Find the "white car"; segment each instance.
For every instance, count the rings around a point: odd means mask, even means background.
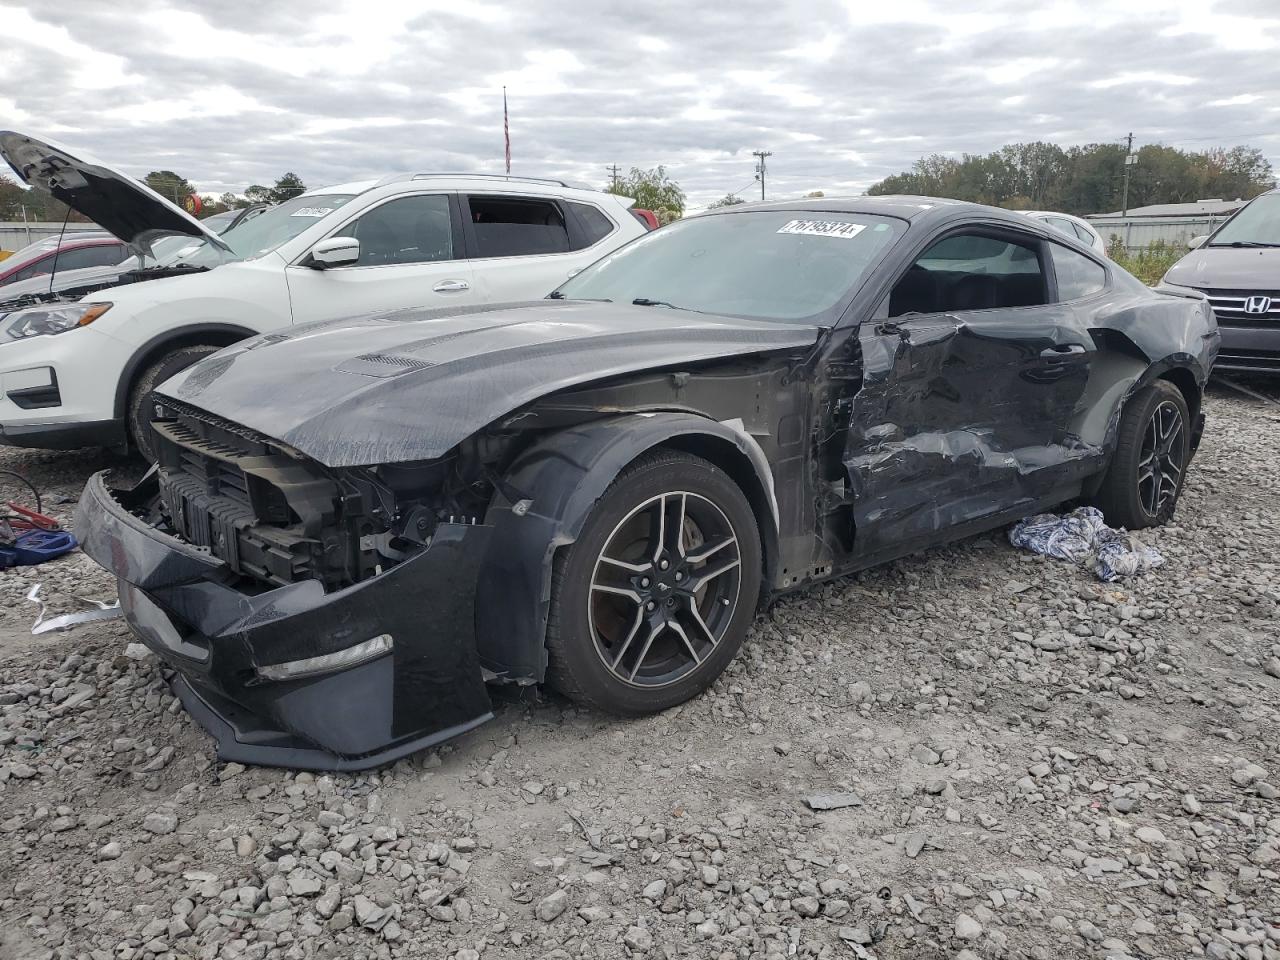
[[[1069,214],[1047,211],[1022,211],[1025,215],[1055,228],[1068,236],[1079,240],[1103,256],[1107,255],[1106,243],[1098,232],[1084,219]]]
[[[280,204],[218,235],[141,183],[65,147],[21,133],[0,130],[0,154],[27,185],[51,193],[127,243],[139,256],[139,269],[122,275],[119,284],[76,299],[60,295],[0,304],[0,441],[11,445],[63,449],[93,445],[119,448],[131,443],[149,456],[148,407],[151,389],[197,360],[243,338],[299,323],[418,306],[458,307],[542,298],[582,268],[646,232],[648,226],[631,212],[629,199],[553,181],[473,175],[407,174],[313,190]],[[188,247],[155,263],[152,245],[174,235],[190,238]]]

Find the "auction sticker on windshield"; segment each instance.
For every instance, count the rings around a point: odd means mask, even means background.
[[[852,239],[865,229],[865,225],[839,221],[832,221],[805,219],[796,219],[786,223],[776,232],[780,234],[790,234],[822,236],[846,239]]]
[[[290,214],[293,217],[314,217],[316,218],[324,216],[332,212],[336,208],[330,207],[302,207]]]

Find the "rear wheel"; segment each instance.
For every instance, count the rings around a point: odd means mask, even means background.
[[[1190,456],[1190,418],[1185,399],[1177,388],[1167,381],[1157,380],[1129,400],[1122,415],[1115,454],[1096,501],[1110,525],[1132,529],[1164,524],[1172,518],[1181,492]]]
[[[152,393],[156,386],[198,361],[223,348],[213,345],[199,344],[174,349],[164,355],[144,369],[135,382],[130,393],[127,415],[130,438],[135,450],[149,462],[156,460],[154,440],[150,424],[152,413]]]
[[[723,471],[703,459],[671,450],[644,456],[621,474],[597,503],[577,541],[556,559],[548,635],[550,684],[573,699],[610,712],[633,715],[659,711],[689,699],[713,683],[734,657],[754,616],[761,582],[761,546],[754,516],[744,493]]]

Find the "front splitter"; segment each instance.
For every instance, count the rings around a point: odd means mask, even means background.
[[[411,754],[461,736],[493,718],[492,712],[486,713],[471,721],[398,744],[387,749],[358,757],[340,757],[311,745],[284,731],[263,728],[258,718],[231,702],[206,691],[197,690],[183,675],[175,671],[169,675],[169,685],[186,710],[215,741],[218,759],[228,762],[322,772],[358,772],[389,764]]]

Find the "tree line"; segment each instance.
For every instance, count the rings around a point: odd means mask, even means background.
[[[277,203],[306,192],[306,185],[296,173],[286,172],[270,186],[250,184],[241,195],[228,191],[218,196],[200,193],[196,186],[179,174],[169,170],[151,171],[143,180],[151,189],[180,206],[193,194],[202,196],[201,218],[231,209],[243,208],[256,203]],[[61,222],[69,214],[66,205],[42,192],[26,189],[7,176],[0,174],[0,220],[22,220],[24,211],[27,221]],[[69,216],[72,222],[83,222],[86,218],[74,212]]]
[[[1121,210],[1126,149],[1121,144],[1099,143],[1068,147],[1042,142],[1008,144],[986,155],[964,154],[959,159],[935,153],[921,158],[907,171],[887,177],[868,188],[868,195],[910,194],[943,197],[1017,209],[1043,209],[1083,215]],[[1189,202],[1207,198],[1249,199],[1275,186],[1272,167],[1259,149],[1246,146],[1192,152],[1155,144],[1137,150],[1137,162],[1130,167],[1128,208],[1163,203]]]

